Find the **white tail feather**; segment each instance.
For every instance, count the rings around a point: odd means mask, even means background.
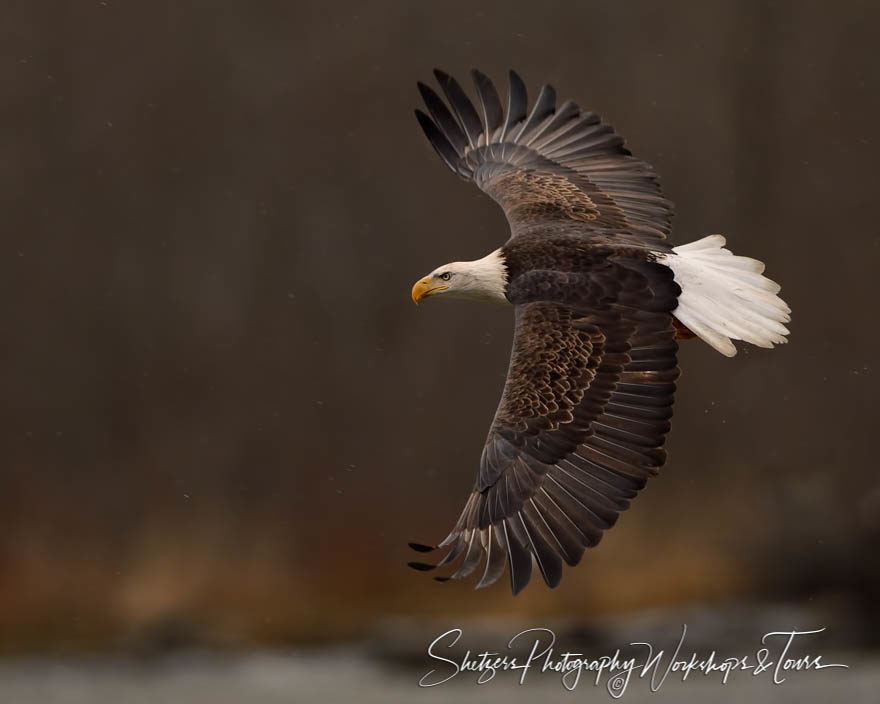
[[[673,315],[695,334],[724,355],[731,357],[736,354],[736,348],[730,340],[741,340],[765,348],[784,343],[789,332],[783,324],[790,321],[790,309],[778,295],[781,286],[762,275],[764,264],[758,260],[734,255],[724,247],[726,240],[722,235],[710,235],[694,242],[675,247],[672,254],[661,255],[658,259],[673,270],[675,279],[682,291]]]

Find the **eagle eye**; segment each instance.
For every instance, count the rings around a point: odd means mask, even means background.
[[[452,275],[448,272],[442,272],[444,273],[439,274],[439,278],[444,281],[449,281]]]

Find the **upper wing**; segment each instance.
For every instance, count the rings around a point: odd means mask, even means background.
[[[624,245],[648,247],[658,251],[670,249],[664,241],[671,228],[672,204],[662,197],[658,179],[651,166],[632,157],[621,138],[593,112],[583,112],[571,101],[556,109],[554,88],[544,85],[531,112],[527,112],[527,94],[519,75],[510,71],[507,109],[503,110],[497,91],[487,77],[474,69],[473,76],[479,99],[478,111],[456,81],[440,70],[434,73],[448,101],[449,108],[429,86],[418,84],[430,116],[418,110],[416,115],[429,140],[447,165],[458,174],[473,181],[503,207],[513,235],[561,224],[590,237],[609,237]]]
[[[671,311],[678,292],[670,270],[662,265],[611,254],[602,266],[583,274],[533,270],[510,283],[510,297],[517,306],[513,349],[505,388],[482,455],[477,481],[456,526],[439,547],[451,547],[439,566],[463,557],[463,562],[450,578],[467,577],[485,560],[480,587],[496,581],[509,563],[514,595],[529,581],[533,555],[548,586],[556,586],[561,578],[562,561],[577,565],[586,547],[595,545],[650,476],[655,475],[665,460],[664,445],[678,372]],[[416,569],[430,569],[438,565],[411,563]]]

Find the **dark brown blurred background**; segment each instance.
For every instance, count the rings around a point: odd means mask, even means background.
[[[854,614],[866,643],[880,620],[874,597],[880,586],[880,489],[873,441],[877,425],[878,107],[877,4],[868,2],[562,2],[444,3],[108,2],[4,3],[0,25],[0,195],[3,213],[0,516],[0,649],[115,648],[142,641],[212,645],[305,642],[358,636],[395,617],[462,618],[469,615],[571,619],[686,603],[835,601]],[[510,311],[457,302],[412,306],[408,290],[415,279],[445,261],[480,257],[507,238],[504,216],[486,196],[446,171],[413,119],[416,80],[428,80],[435,64],[461,78],[475,65],[503,84],[506,68],[519,70],[533,93],[543,81],[609,120],[658,171],[677,210],[675,242],[722,232],[736,252],[764,259],[794,311],[791,344],[771,352],[749,348],[730,361],[697,342],[685,345],[668,465],[603,542],[551,592],[537,581],[513,601],[505,581],[480,593],[463,584],[440,585],[406,568],[408,539],[431,543],[446,536],[466,496],[503,381],[511,334]]]

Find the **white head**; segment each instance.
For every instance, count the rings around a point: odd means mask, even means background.
[[[501,250],[499,248],[482,259],[465,262],[453,262],[439,267],[413,285],[412,297],[415,304],[427,297],[442,294],[450,297],[508,303],[505,293],[507,286],[507,270]]]

